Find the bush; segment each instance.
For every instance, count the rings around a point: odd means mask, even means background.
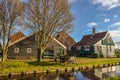
[[[99,57],[102,58],[104,57],[103,54],[100,54]]]
[[[120,57],[120,52],[115,52],[116,57]]]
[[[96,54],[95,52],[92,56],[93,58],[97,58],[98,56],[97,52]]]

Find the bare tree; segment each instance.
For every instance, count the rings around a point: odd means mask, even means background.
[[[21,2],[19,1],[21,0],[0,0],[0,26],[1,32],[1,36],[0,40],[1,38],[0,42],[2,50],[2,61],[4,61],[7,57],[8,47],[10,39],[11,34],[13,31],[15,27],[14,27],[16,24],[17,19],[20,18],[21,13],[22,15],[23,10],[23,6]]]
[[[28,0],[28,4],[26,10],[25,17],[26,17],[24,21],[27,27],[31,30],[36,34],[37,34],[39,39],[38,43],[40,52],[38,55],[38,59],[36,60],[41,61],[42,57],[42,55],[48,44],[59,32],[64,31],[70,30],[72,25],[71,23],[72,21],[72,16],[70,12],[70,5],[68,4],[68,0]]]

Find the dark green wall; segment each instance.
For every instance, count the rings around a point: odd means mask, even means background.
[[[81,47],[80,54],[80,56],[92,56],[94,52],[94,46],[90,46],[89,49],[89,51],[87,51],[86,52],[85,47]]]

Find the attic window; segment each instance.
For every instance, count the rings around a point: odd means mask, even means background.
[[[35,41],[39,41],[39,36],[37,35],[35,35]]]
[[[93,37],[89,38],[92,39],[93,39]]]

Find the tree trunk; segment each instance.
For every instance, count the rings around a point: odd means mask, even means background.
[[[2,62],[4,62],[7,58],[7,51],[3,50],[2,55]]]
[[[38,53],[37,57],[37,61],[41,62],[42,61],[42,57],[43,51],[42,49],[38,49],[38,51],[37,55]]]

